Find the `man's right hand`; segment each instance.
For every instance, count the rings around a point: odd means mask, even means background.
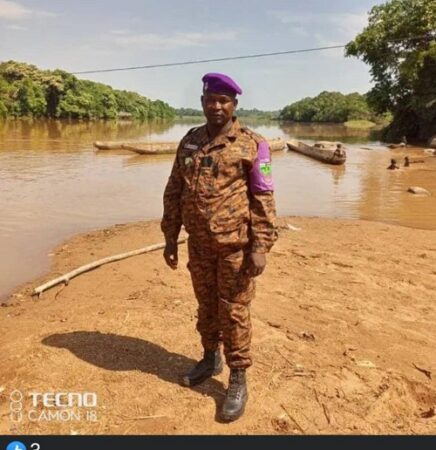
[[[175,270],[177,269],[178,261],[178,249],[177,242],[166,242],[165,248],[164,251],[164,258],[166,263],[171,269]]]

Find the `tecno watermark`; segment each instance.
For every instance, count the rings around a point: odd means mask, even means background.
[[[83,421],[94,422],[98,421],[98,416],[97,411],[98,403],[97,394],[92,392],[32,392],[24,393],[18,390],[14,390],[10,395],[10,419],[14,422],[21,422],[26,419],[32,422],[50,421],[67,422],[75,421],[73,422]]]

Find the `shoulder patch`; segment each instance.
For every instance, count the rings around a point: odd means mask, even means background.
[[[258,144],[257,153],[257,157],[255,161],[252,169],[250,173],[250,186],[251,192],[256,193],[265,192],[274,190],[273,180],[272,179],[271,160],[269,146],[267,141],[263,139]]]

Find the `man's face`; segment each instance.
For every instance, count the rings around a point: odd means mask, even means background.
[[[223,126],[232,118],[237,105],[237,99],[228,95],[206,92],[201,98],[202,107],[208,123],[217,126]]]

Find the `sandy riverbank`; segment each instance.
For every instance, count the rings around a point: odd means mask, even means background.
[[[160,251],[110,264],[76,278],[66,287],[55,287],[38,299],[30,298],[31,289],[42,282],[95,259],[163,241],[157,221],[117,226],[75,237],[55,250],[52,273],[23,287],[0,312],[2,363],[0,367],[0,433],[158,434],[245,433],[265,434],[296,433],[316,434],[323,433],[436,433],[436,381],[436,232],[369,222],[310,218],[281,218],[280,238],[269,257],[267,270],[259,280],[257,298],[253,306],[253,349],[255,364],[249,373],[250,397],[245,416],[236,423],[225,425],[215,419],[216,408],[223,399],[228,372],[193,390],[177,385],[178,374],[186,370],[200,354],[199,340],[195,330],[195,305],[186,264],[186,245],[180,247],[180,269],[174,273],[165,266]],[[26,395],[30,392],[95,392],[98,396],[98,421],[33,422],[24,416],[23,422],[13,423],[9,417],[9,394],[16,388]],[[299,232],[286,229],[286,222],[299,228]],[[32,407],[25,399],[24,412]]]

